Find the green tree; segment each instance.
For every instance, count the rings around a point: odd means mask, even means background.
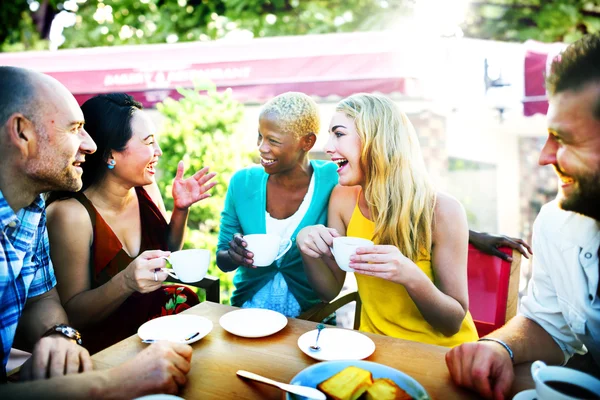
[[[248,31],[255,37],[374,30],[383,30],[410,18],[419,3],[426,0],[154,0],[15,0],[0,7],[0,45],[3,51],[31,49],[47,46],[46,40],[50,22],[55,14],[63,10],[76,13],[76,25],[64,29],[65,42],[62,47],[87,47],[128,44],[176,42],[219,39],[233,32]],[[478,38],[517,41],[532,39],[550,42],[555,41],[572,42],[586,33],[598,32],[600,28],[600,7],[597,1],[585,0],[494,0],[482,1],[472,0],[462,28],[466,36]],[[432,6],[431,13],[437,12]]]
[[[74,27],[66,29],[64,33],[66,38],[65,47],[77,47],[118,44],[159,43],[182,41],[208,40],[221,38],[233,31],[246,30],[252,33],[254,37],[349,31],[360,30],[361,24],[380,14],[383,9],[381,0],[355,0],[351,2],[344,0],[213,0],[209,1],[193,0],[148,0],[144,1],[132,0],[86,0],[77,10],[78,20]],[[400,6],[404,1],[396,2]]]
[[[45,0],[35,1],[34,5],[31,0],[13,0],[11,1],[3,1],[0,10],[0,51],[19,51],[44,49],[48,47],[48,43],[47,39],[51,23],[58,8],[59,4],[59,0]]]
[[[600,5],[597,1],[583,0],[492,0],[488,1],[472,1],[463,29],[466,35],[471,37],[509,41],[524,41],[528,39],[533,39],[546,42],[564,42],[569,43],[575,41],[588,33],[600,32]]]
[[[381,18],[387,15],[394,15],[409,10],[413,0],[247,0],[40,0],[46,6],[32,13],[28,5],[38,0],[16,0],[14,7],[2,8],[3,19],[12,23],[7,30],[14,32],[20,31],[15,24],[22,19],[22,13],[28,13],[37,20],[64,10],[74,12],[77,16],[75,25],[64,29],[65,42],[62,47],[86,47],[129,44],[206,40],[221,38],[233,31],[247,30],[255,37],[317,33],[342,32],[381,28]],[[22,39],[15,34],[2,36],[0,30],[0,43],[19,43]],[[38,27],[37,32],[43,38],[47,38],[47,32]],[[37,31],[31,23],[25,23],[29,30]]]
[[[163,153],[161,160],[158,184],[164,197],[167,209],[173,209],[172,188],[172,181],[176,173],[178,162],[183,159],[186,169],[186,178],[206,165],[219,173],[214,179],[219,183],[211,190],[211,196],[190,208],[186,238],[184,248],[201,248],[210,250],[212,256],[208,274],[219,276],[221,280],[221,289],[223,301],[227,302],[232,289],[231,276],[221,272],[216,266],[215,258],[220,216],[230,178],[236,170],[251,164],[250,149],[239,148],[240,139],[240,124],[243,114],[243,106],[233,99],[230,91],[219,93],[213,84],[206,84],[195,89],[180,89],[179,93],[184,97],[177,101],[169,98],[157,105],[157,109],[165,117],[161,135],[161,146]],[[199,88],[207,91],[201,94]]]

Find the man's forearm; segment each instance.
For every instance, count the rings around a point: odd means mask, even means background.
[[[507,344],[513,351],[515,364],[540,360],[550,364],[561,364],[564,360],[564,356],[562,351],[550,334],[543,329],[540,325],[529,319],[519,315],[510,320],[505,326],[487,336],[501,340]]]
[[[56,288],[53,289],[41,295],[34,298],[28,299],[18,325],[17,333],[14,346],[23,350],[31,351],[34,345],[49,328],[56,324],[64,323],[68,323],[68,318],[66,313],[60,302]]]
[[[17,399],[21,400],[28,399],[91,399],[100,397],[105,398],[117,398],[114,392],[110,397],[108,391],[109,386],[106,371],[94,371],[83,374],[77,374],[49,379],[23,382],[0,385],[0,398],[5,399]],[[122,398],[127,397],[124,393]]]

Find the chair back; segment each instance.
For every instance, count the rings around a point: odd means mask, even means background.
[[[469,244],[467,269],[468,276],[469,310],[474,320],[479,336],[482,337],[504,325],[511,318],[516,315],[518,299],[518,292],[520,269],[521,254],[507,247],[498,249],[506,254],[512,254],[513,259],[512,263],[503,260],[495,256],[485,254]]]

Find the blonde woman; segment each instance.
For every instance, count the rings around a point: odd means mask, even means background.
[[[253,254],[247,250],[243,235],[258,233],[272,233],[294,241],[299,230],[306,226],[327,223],[327,206],[330,194],[337,181],[336,165],[330,162],[309,160],[308,153],[314,146],[320,125],[317,105],[309,96],[298,92],[287,92],[272,99],[264,105],[259,116],[257,144],[262,164],[238,171],[231,179],[221,219],[218,243],[217,264],[222,271],[236,271],[233,282],[235,286],[231,299],[232,306],[269,309],[280,312],[289,317],[295,317],[320,301],[307,279],[303,269],[301,256],[295,245],[281,258],[268,267],[255,268]]]
[[[313,288],[325,302],[339,295],[346,273],[339,268],[330,251],[335,236],[352,236],[373,240],[376,245],[357,249],[349,266],[355,270],[359,293],[363,302],[360,330],[449,347],[477,339],[476,329],[468,310],[467,275],[467,250],[469,235],[465,211],[457,200],[434,189],[427,175],[416,134],[408,118],[386,97],[368,94],[357,94],[340,101],[330,125],[330,137],[325,149],[338,166],[339,185],[334,188],[330,198],[327,227],[320,225],[305,228],[298,234],[297,245],[303,257],[306,274]]]

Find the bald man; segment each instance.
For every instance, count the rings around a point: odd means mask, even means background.
[[[84,129],[83,115],[75,99],[63,85],[49,76],[14,67],[0,67],[0,210],[0,349],[2,360],[0,379],[6,380],[6,363],[12,346],[31,351],[33,356],[21,367],[21,380],[38,380],[26,385],[0,385],[0,397],[39,398],[89,398],[93,397],[130,398],[149,393],[175,393],[185,382],[190,366],[191,350],[190,346],[162,344],[150,347],[128,363],[112,370],[78,374],[92,369],[92,363],[88,352],[81,345],[82,339],[77,331],[68,325],[68,320],[55,288],[56,280],[51,262],[46,228],[45,205],[41,194],[48,191],[79,191],[82,186],[82,165],[86,155],[96,151],[95,144]]]

